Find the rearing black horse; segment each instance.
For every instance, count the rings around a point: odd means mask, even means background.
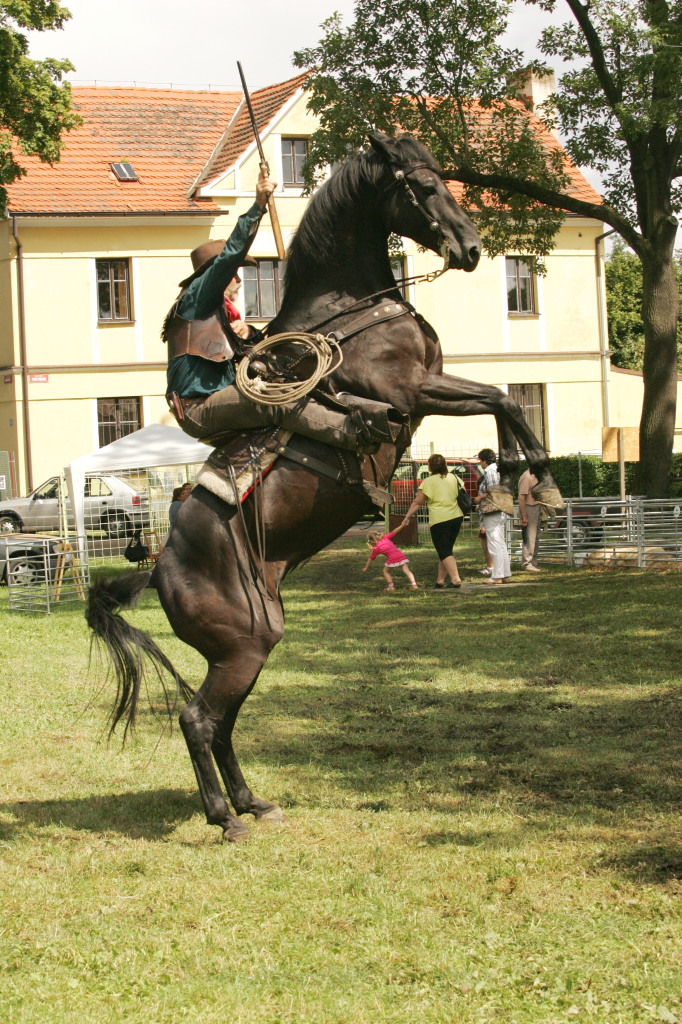
[[[368,508],[366,497],[283,457],[243,506],[243,515],[198,485],[179,511],[166,546],[152,573],[129,574],[96,584],[91,591],[87,618],[95,635],[103,640],[113,661],[119,691],[111,722],[133,722],[143,674],[141,653],[150,657],[158,669],[170,671],[184,697],[193,693],[152,640],[121,618],[120,609],[131,607],[146,584],[155,587],[175,634],[204,655],[209,666],[204,682],[180,713],[180,724],[189,749],[208,823],[220,826],[227,840],[239,840],[249,831],[238,815],[252,813],[257,819],[282,820],[280,808],[251,794],[233,751],[232,732],[241,705],[253,687],[270,652],[283,635],[283,611],[278,589],[287,572],[344,533]],[[360,311],[380,312],[394,286],[386,243],[391,231],[443,255],[449,267],[474,271],[480,256],[480,240],[474,226],[444,186],[434,157],[414,138],[371,137],[372,149],[350,159],[324,184],[310,202],[289,249],[284,302],[268,333],[323,328],[347,334]],[[546,453],[525,422],[518,406],[498,389],[442,374],[442,354],[436,334],[422,319],[409,312],[390,320],[369,325],[343,342],[343,363],[330,380],[334,389],[392,404],[408,417],[413,431],[423,416],[493,414],[497,421],[502,485],[508,489],[520,445],[546,496],[557,494]],[[385,443],[372,459],[381,482],[386,485],[404,449]],[[318,442],[300,438],[298,448],[321,462],[338,466],[339,452]],[[265,539],[261,572],[254,572],[253,545],[258,532]],[[234,812],[228,807],[220,777]]]

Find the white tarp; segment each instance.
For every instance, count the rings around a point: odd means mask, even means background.
[[[213,449],[209,446],[190,437],[177,427],[153,424],[130,434],[72,462],[64,470],[75,518],[76,536],[83,537],[85,533],[84,510],[84,486],[86,474],[113,472],[117,470],[148,468],[203,463]]]

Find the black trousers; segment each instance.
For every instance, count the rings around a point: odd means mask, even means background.
[[[430,526],[430,531],[433,544],[438,556],[441,561],[448,557],[452,556],[454,545],[460,531],[463,520],[463,515],[456,518]]]

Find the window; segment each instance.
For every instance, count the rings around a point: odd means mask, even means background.
[[[399,283],[402,279],[407,277],[407,267],[405,258],[401,256],[397,257],[391,258],[390,262],[392,272],[398,286],[398,288],[404,299],[407,299],[407,284]]]
[[[110,163],[110,165],[112,170],[118,180],[123,182],[130,181],[138,181],[139,179],[137,173],[132,165],[128,162]]]
[[[90,477],[85,479],[84,492],[84,497],[98,498],[111,496],[112,492],[109,487],[101,477]]]
[[[516,257],[506,257],[506,264],[507,304],[509,313],[536,313],[534,278],[532,267],[529,261]]]
[[[141,428],[141,407],[140,399],[136,397],[97,399],[99,447],[102,447]]]
[[[280,308],[282,302],[285,261],[269,260],[259,260],[257,266],[244,266],[241,270],[244,286],[245,318],[250,319],[271,319],[276,315]]]
[[[526,421],[537,438],[542,442],[543,446],[547,448],[545,427],[544,394],[544,386],[540,384],[517,384],[509,386],[509,397],[518,403]]]
[[[304,186],[303,166],[307,157],[308,147],[308,141],[304,138],[291,138],[282,140],[283,185],[288,186]]]
[[[98,320],[102,322],[131,321],[129,278],[129,261],[125,259],[110,260],[106,259],[97,259],[96,264],[98,299]]]
[[[52,478],[37,489],[34,493],[34,497],[41,500],[54,499],[59,497],[59,478]]]

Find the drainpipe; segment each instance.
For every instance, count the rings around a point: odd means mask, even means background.
[[[33,482],[31,448],[27,363],[23,263],[23,247],[17,231],[16,216],[12,216],[12,232],[16,246],[17,260],[17,285],[21,375],[22,379],[22,395],[24,442],[27,485],[27,492],[30,493],[33,489]]]
[[[599,339],[601,371],[601,382],[603,421],[604,426],[610,426],[610,421],[608,387],[608,375],[610,367],[610,359],[608,341],[607,310],[605,280],[603,272],[603,265],[604,261],[601,243],[607,237],[616,232],[614,228],[595,237],[595,253],[598,311]]]

